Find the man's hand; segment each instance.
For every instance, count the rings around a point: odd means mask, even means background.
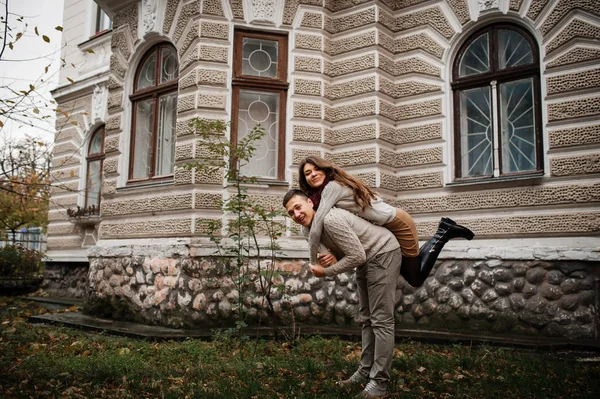
[[[319,253],[317,256],[320,266],[325,267],[331,266],[333,264],[337,262],[337,260],[334,255],[329,252],[324,254]]]
[[[326,276],[323,267],[319,265],[316,265],[310,264],[310,268],[312,272],[315,277],[324,277]]]

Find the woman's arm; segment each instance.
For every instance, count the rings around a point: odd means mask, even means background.
[[[336,203],[342,198],[348,195],[347,190],[350,190],[331,180],[327,185],[322,192],[319,206],[311,224],[308,242],[309,246],[310,264],[318,264],[318,260],[317,256],[323,228],[323,222],[325,217]]]

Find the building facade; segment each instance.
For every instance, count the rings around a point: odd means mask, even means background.
[[[600,4],[593,0],[270,0],[96,0],[106,15],[90,0],[65,0],[63,57],[67,62],[54,95],[59,107],[53,164],[54,183],[48,232],[48,291],[99,300],[142,321],[177,326],[211,325],[230,319],[237,292],[223,280],[209,279],[214,249],[205,234],[208,221],[226,219],[218,204],[231,190],[221,172],[207,173],[183,168],[184,164],[209,158],[200,139],[188,127],[192,118],[231,121],[228,138],[239,141],[258,122],[267,132],[246,172],[259,178],[247,191],[259,202],[279,208],[283,194],[297,182],[297,165],[306,155],[319,155],[337,163],[375,188],[388,201],[413,215],[421,239],[431,237],[441,216],[449,216],[477,233],[472,242],[454,240],[447,245],[434,272],[422,288],[414,289],[398,281],[397,327],[597,339],[600,268]],[[282,312],[293,312],[297,321],[318,324],[352,324],[357,307],[356,288],[351,275],[324,281],[312,278],[305,264],[308,248],[302,238],[290,232],[280,240],[282,255],[277,263],[285,293],[273,296]],[[261,304],[247,301],[260,314]]]

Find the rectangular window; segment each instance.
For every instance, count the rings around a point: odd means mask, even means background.
[[[287,79],[287,35],[243,30],[236,30],[234,42],[234,71],[232,83],[233,91],[232,120],[232,142],[237,143],[252,131],[256,125],[260,125],[266,135],[256,144],[256,150],[253,159],[241,168],[242,174],[263,179],[284,180],[285,150],[285,114],[288,84]]]
[[[99,7],[101,6],[96,5],[95,18],[95,29],[94,34],[96,34],[112,29],[112,22],[108,15]]]

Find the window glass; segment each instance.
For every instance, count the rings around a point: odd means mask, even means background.
[[[488,32],[477,37],[467,48],[462,57],[459,69],[460,69],[459,76],[466,76],[484,73],[490,71],[489,42],[489,37]]]
[[[238,113],[238,139],[242,139],[248,135],[256,125],[260,125],[266,133],[261,140],[255,143],[256,149],[255,153],[249,164],[242,166],[241,170],[242,174],[270,178],[277,178],[277,172],[276,166],[277,156],[279,128],[278,122],[279,118],[279,93],[254,91],[248,90],[240,90],[240,105]]]
[[[519,33],[511,30],[501,29],[499,31],[499,47],[498,51],[499,59],[499,65],[500,69],[504,69],[524,65],[531,64],[533,61],[533,53],[528,41]]]
[[[159,122],[156,146],[157,150],[156,163],[156,176],[172,174],[173,172],[175,144],[174,146],[175,136],[177,93],[170,93],[159,98]]]
[[[141,101],[136,104],[136,118],[134,142],[134,156],[133,173],[132,177],[135,179],[146,178],[150,177],[150,163],[152,147],[153,119],[154,121],[153,110],[153,99]]]
[[[153,86],[155,85],[156,55],[156,51],[153,51],[147,58],[141,68],[138,77],[136,88],[138,90]]]
[[[490,87],[486,87],[461,91],[460,96],[461,130],[461,152],[463,155],[463,176],[476,176],[491,175],[493,169],[492,160],[493,139],[491,106],[490,101]]]
[[[278,51],[278,43],[275,41],[250,38],[244,38],[242,46],[242,73],[246,75],[272,78],[277,77]]]

